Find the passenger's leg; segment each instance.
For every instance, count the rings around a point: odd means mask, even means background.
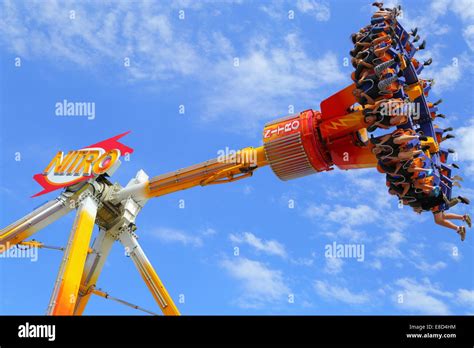
[[[458,226],[451,222],[445,219],[444,214],[444,212],[437,212],[439,213],[434,213],[434,217],[435,223],[441,226],[449,228],[454,230],[457,232],[459,228]]]
[[[446,219],[450,219],[461,220],[465,222],[470,228],[472,225],[471,218],[468,214],[462,215],[450,213],[446,213],[444,214]]]
[[[462,215],[451,213],[443,213],[445,219],[454,220],[464,220],[464,216]]]

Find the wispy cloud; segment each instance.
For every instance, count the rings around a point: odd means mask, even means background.
[[[190,78],[200,96],[201,119],[208,122],[217,119],[231,131],[241,132],[256,129],[260,122],[271,115],[275,117],[288,113],[288,105],[298,103],[306,108],[313,106],[321,87],[337,85],[346,79],[340,68],[337,56],[331,52],[322,52],[317,56],[312,56],[307,53],[297,32],[266,31],[255,28],[239,50],[234,49],[234,43],[217,28],[202,28],[196,32],[176,19],[179,9],[193,5],[180,2],[168,4],[145,2],[130,3],[122,2],[112,5],[80,2],[65,3],[51,0],[47,2],[31,1],[24,3],[5,1],[0,4],[2,19],[0,26],[0,42],[20,57],[72,63],[88,70],[108,69],[115,77],[133,82],[141,81],[150,82],[166,81],[167,88],[178,85],[185,78]],[[315,1],[300,1],[298,7],[320,20],[326,20],[329,12],[326,5]],[[199,6],[203,12],[214,3]],[[229,3],[220,6],[237,6]],[[235,58],[239,63],[236,67]]]
[[[471,120],[466,126],[456,129],[456,134],[457,138],[453,142],[453,146],[456,150],[458,160],[466,164],[468,166],[464,170],[470,174],[474,174],[474,122],[471,118]]]
[[[350,226],[354,226],[374,222],[377,218],[376,214],[374,211],[374,209],[366,205],[358,205],[354,207],[336,205],[333,210],[329,212],[328,217],[331,221],[340,223],[346,225]]]
[[[376,211],[367,205],[358,205],[354,207],[348,206],[344,206],[337,204],[333,206],[329,206],[328,204],[315,205],[310,203],[304,211],[304,215],[313,219],[322,219],[348,226],[355,226],[373,222],[377,219]]]
[[[403,311],[429,315],[450,314],[450,310],[445,300],[445,299],[454,297],[452,293],[440,290],[438,286],[432,284],[428,278],[424,278],[421,283],[409,278],[403,278],[397,280],[395,283],[399,290],[393,296],[399,308]],[[398,304],[399,294],[403,295],[403,302]]]
[[[259,9],[273,19],[284,19],[288,20],[288,11],[289,11],[286,7],[286,2],[283,0],[275,0],[270,2],[266,2],[259,6]]]
[[[332,257],[326,257],[325,261],[325,265],[324,272],[330,274],[337,274],[341,272],[344,261],[340,258]]]
[[[307,206],[303,212],[303,215],[307,217],[315,220],[324,218],[329,210],[330,210],[330,206],[327,204],[314,204],[312,203]]]
[[[158,3],[142,2],[131,3],[122,2],[111,5],[104,4],[100,5],[77,1],[66,4],[60,1],[31,1],[20,3],[6,0],[2,2],[1,9],[3,13],[0,30],[2,40],[14,53],[29,59],[36,58],[73,63],[88,68],[104,67],[105,64],[123,68],[124,73],[133,79],[144,80],[169,79],[173,74],[188,75],[195,73],[199,69],[201,57],[196,48],[190,43],[189,34],[171,23],[168,14],[176,9],[172,6],[163,6]],[[130,67],[124,67],[125,58],[130,58]]]
[[[463,36],[466,42],[471,50],[474,51],[474,24],[472,24],[468,26],[463,30]]]
[[[448,266],[446,262],[440,260],[436,261],[436,260],[432,261],[426,259],[424,250],[427,249],[425,245],[421,243],[416,244],[413,248],[408,251],[408,253],[411,257],[410,262],[414,267],[424,273],[431,274],[446,268]]]
[[[310,107],[314,105],[314,99],[319,87],[338,84],[345,79],[335,54],[331,52],[326,52],[315,58],[309,56],[303,48],[299,36],[295,33],[289,33],[279,41],[269,40],[265,35],[251,38],[243,52],[237,56],[238,66],[234,64],[232,57],[222,59],[214,64],[207,83],[212,93],[208,93],[202,98],[206,111],[203,117],[208,122],[224,117],[228,125],[234,128],[247,131],[256,129],[262,120],[268,120],[269,115],[283,115],[288,114],[288,106],[298,103]]]
[[[420,28],[419,34],[423,37],[438,36],[442,36],[450,32],[452,28],[445,24],[445,16],[450,13],[455,15],[460,19],[457,23],[461,24],[461,29],[457,35],[463,37],[469,50],[456,51],[452,51],[447,58],[451,61],[444,65],[440,63],[440,59],[446,58],[446,47],[440,47],[441,45],[436,43],[434,44],[428,40],[428,49],[420,52],[419,56],[425,58],[433,55],[433,64],[426,68],[422,75],[427,77],[434,78],[436,82],[435,88],[432,90],[436,94],[440,94],[447,90],[453,89],[465,80],[466,74],[472,74],[472,56],[467,52],[474,50],[474,7],[471,0],[434,0],[429,5],[429,10],[430,15],[426,17],[426,8],[421,12],[407,8],[404,12],[404,16],[402,20],[403,25],[407,28],[412,28],[416,27]],[[435,52],[441,48],[442,50],[442,55]],[[447,45],[447,41],[443,41],[443,46]]]
[[[341,239],[353,242],[370,242],[373,238],[367,234],[363,229],[355,228],[349,225],[344,225],[339,228],[334,230],[335,231],[330,230],[325,233],[326,236],[334,240]],[[358,227],[362,227],[366,228],[366,226],[360,226]]]
[[[462,76],[462,70],[463,64],[450,62],[450,63],[441,67],[438,67],[435,65],[426,71],[422,76],[428,76],[435,80],[434,91],[439,94],[444,91],[452,89],[460,80]]]
[[[442,261],[438,261],[433,263],[430,263],[424,260],[419,261],[421,262],[415,263],[415,267],[423,272],[428,273],[433,273],[439,270],[445,269],[448,265],[446,263]]]
[[[370,169],[347,171],[342,171],[336,170],[332,175],[336,176],[339,184],[337,188],[331,187],[325,192],[325,196],[329,198],[326,202],[321,204],[309,203],[303,211],[303,215],[318,223],[323,222],[335,223],[341,225],[340,229],[336,234],[334,229],[331,229],[328,234],[332,239],[336,235],[348,238],[351,240],[360,240],[368,238],[366,234],[361,228],[370,224],[375,224],[386,225],[386,221],[385,217],[395,199],[388,195],[385,188],[385,177],[371,168]],[[371,196],[370,205],[366,201],[362,204],[360,197],[362,195],[366,197]],[[344,204],[338,203],[342,201]]]
[[[474,290],[460,289],[457,292],[457,300],[460,304],[469,308],[474,309]]]
[[[293,11],[295,17],[300,15],[305,16],[309,16],[320,22],[325,22],[329,20],[331,16],[331,11],[329,3],[325,1],[309,0],[288,1],[278,0],[274,0],[263,4],[258,8],[273,19],[289,19],[289,11]]]
[[[317,294],[322,297],[326,299],[344,303],[352,305],[357,305],[364,304],[370,301],[370,297],[364,293],[355,293],[351,291],[347,288],[334,285],[330,285],[327,281],[317,280],[314,284],[314,288]]]
[[[214,228],[208,227],[204,229],[201,232],[202,235],[205,236],[212,236],[218,233],[217,232]]]
[[[464,21],[473,21],[474,19],[474,7],[472,3],[472,0],[454,0],[448,1],[446,0],[450,5],[451,10],[455,13]]]
[[[266,254],[279,256],[283,258],[287,258],[287,253],[283,244],[275,240],[263,240],[252,233],[246,232],[242,234],[230,234],[229,238],[232,242],[240,244],[246,244],[254,248],[255,250],[266,253]]]
[[[386,234],[382,243],[374,250],[373,255],[380,258],[400,258],[403,254],[400,248],[401,244],[407,240],[402,233],[397,231],[395,231]]]
[[[286,300],[291,292],[285,281],[281,271],[270,268],[263,263],[242,257],[236,257],[232,259],[225,259],[221,262],[221,266],[234,278],[238,280],[243,290],[241,297],[237,300],[237,304],[241,307],[246,308],[258,308],[268,303],[282,302]]]
[[[192,235],[181,230],[170,228],[160,227],[162,228],[155,228],[150,234],[161,241],[168,243],[180,243],[184,245],[188,245],[196,247],[201,247],[203,244],[203,239],[199,236]]]
[[[312,0],[297,0],[296,5],[297,9],[303,13],[310,15],[318,21],[324,22],[329,20],[331,15],[329,4],[327,2]]]

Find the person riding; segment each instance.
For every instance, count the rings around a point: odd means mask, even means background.
[[[471,217],[467,214],[462,215],[451,213],[447,213],[443,210],[439,210],[433,207],[433,211],[434,219],[435,223],[441,226],[449,228],[454,230],[461,236],[461,241],[465,241],[466,231],[465,226],[459,226],[448,220],[460,220],[465,222],[470,229],[472,226]]]
[[[387,129],[393,126],[396,126],[404,124],[408,121],[408,112],[406,103],[401,99],[397,98],[392,98],[388,99],[382,99],[377,101],[373,104],[366,104],[363,113],[365,118],[365,122],[370,125],[369,131],[373,130],[377,127]]]

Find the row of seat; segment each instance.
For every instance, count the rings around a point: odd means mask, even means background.
[[[440,143],[455,136],[448,133],[452,128],[444,129],[434,124],[434,119],[446,117],[437,111],[441,100],[431,103],[426,100],[435,81],[420,79],[418,76],[424,67],[432,63],[431,59],[421,63],[414,57],[417,51],[425,48],[426,42],[416,45],[419,40],[417,28],[408,33],[397,20],[402,8],[384,8],[382,3],[373,3],[378,8],[371,19],[371,23],[350,36],[354,47],[350,52],[351,60],[354,70],[351,77],[355,84],[353,94],[361,108],[371,139],[372,150],[378,160],[378,170],[385,174],[389,193],[398,197],[401,203],[411,206],[416,212],[431,211],[435,214],[435,221],[439,224],[456,230],[464,241],[465,227],[452,224],[451,219],[461,219],[471,225],[469,215],[453,217],[457,214],[444,214],[448,209],[458,203],[470,203],[465,197],[451,198],[452,186],[459,186],[460,176],[451,176],[452,168],[458,168],[457,164],[447,165],[448,154],[455,151],[440,149]],[[373,135],[379,129],[391,131],[378,137]]]

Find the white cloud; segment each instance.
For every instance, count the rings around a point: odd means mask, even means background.
[[[284,16],[282,15],[287,15],[288,12],[283,8],[283,3],[284,2],[275,0],[276,1],[269,2],[262,5],[258,8],[272,18],[275,19],[280,19]]]
[[[341,272],[344,261],[340,258],[332,257],[326,257],[326,262],[324,270],[325,273],[332,274],[337,274]]]
[[[386,215],[394,211],[393,207],[396,203],[396,199],[388,194],[386,189],[385,176],[379,173],[372,168],[367,169],[349,170],[350,171],[337,170],[332,173],[337,176],[341,183],[337,190],[331,188],[326,191],[326,196],[331,199],[343,200],[345,203],[350,202],[356,204],[351,210],[354,216],[364,212],[368,213],[363,220],[383,226],[387,226],[386,221]],[[351,225],[346,225],[343,230],[339,231],[338,234],[345,235],[352,235],[351,240],[357,240],[366,239],[367,235],[364,231],[355,230]],[[364,197],[371,197],[367,200],[361,199],[361,191]],[[336,210],[339,208],[334,206],[329,210]],[[363,222],[357,226],[364,226]],[[369,212],[366,207],[371,208]],[[336,213],[333,217],[337,217]],[[345,224],[348,221],[344,220]]]
[[[450,27],[442,22],[442,17],[448,14],[450,11],[459,17],[465,25],[463,32],[463,35],[467,43],[471,50],[474,48],[473,41],[473,30],[472,26],[474,19],[474,5],[472,0],[435,0],[431,2],[429,10],[430,15],[426,16],[426,10],[423,6],[423,12],[415,16],[411,16],[412,10],[408,10],[404,9],[404,16],[401,21],[405,28],[410,28],[419,27],[422,31],[423,36],[436,35],[443,35],[450,31]]]
[[[472,0],[452,0],[451,2],[452,6],[451,8],[453,12],[457,14],[461,19],[465,21],[469,21],[474,20],[474,4]]]
[[[445,40],[443,43],[435,43],[430,45],[428,49],[422,51],[417,55],[417,59],[423,61],[429,58],[433,58],[433,63],[421,72],[420,77],[426,79],[434,79],[433,89],[429,92],[442,97],[443,93],[447,91],[471,88],[470,83],[474,66],[472,59],[472,54],[467,50],[454,52],[451,56],[445,56],[450,47]],[[470,34],[470,31],[465,31],[466,36]],[[451,115],[451,122],[453,115]]]
[[[328,21],[331,15],[329,5],[325,2],[313,0],[297,0],[296,5],[298,10],[313,17],[318,21]]]
[[[466,126],[462,127],[456,129],[456,138],[453,143],[454,143],[453,147],[456,151],[458,156],[458,160],[467,164],[467,168],[463,168],[466,172],[470,174],[474,174],[474,121],[470,120],[472,121]]]
[[[393,297],[399,308],[405,311],[428,315],[440,315],[451,314],[448,305],[439,297],[446,298],[450,298],[454,296],[451,293],[442,291],[436,286],[431,283],[428,278],[424,278],[421,283],[409,278],[398,279],[395,283],[399,288],[398,291],[394,293]],[[398,304],[398,295],[403,295],[403,302]]]
[[[200,237],[191,235],[183,231],[175,229],[169,228],[165,228],[161,228],[153,229],[152,234],[153,236],[164,242],[171,243],[180,243],[184,245],[189,245],[199,247],[203,245],[203,241]]]
[[[348,227],[366,224],[377,220],[377,213],[376,208],[372,208],[366,205],[362,205],[360,204],[354,207],[344,206],[337,204],[333,206],[326,204],[317,205],[311,204],[304,210],[303,215],[312,219],[317,220],[321,219],[341,224]]]
[[[260,307],[266,303],[271,302],[285,301],[288,297],[291,291],[286,284],[281,271],[271,269],[264,264],[260,262],[241,257],[236,257],[232,259],[226,259],[221,262],[221,266],[234,278],[238,280],[244,291],[241,297],[238,301],[239,306],[246,308],[256,308]]]
[[[318,295],[327,299],[341,302],[346,303],[352,305],[357,305],[367,303],[370,299],[368,295],[364,293],[359,293],[359,294],[351,292],[350,290],[344,287],[334,286],[330,285],[325,281],[317,280],[314,284],[314,288]]]
[[[447,5],[445,7],[444,1],[434,1],[431,5],[429,9],[422,7],[422,12],[418,11],[413,7],[407,6],[403,6],[403,18],[399,19],[404,28],[408,30],[418,27],[420,36],[427,38],[431,35],[444,35],[451,29],[441,21],[438,20],[446,13]],[[426,16],[426,11],[430,10],[430,16]]]
[[[382,262],[378,259],[375,259],[375,260],[369,263],[369,267],[377,270],[381,270],[383,265],[382,266]]]
[[[386,234],[384,240],[375,250],[373,254],[374,256],[382,258],[399,258],[403,255],[400,249],[400,244],[406,241],[404,236],[401,232],[395,231]]]
[[[297,259],[292,259],[290,260],[293,264],[301,266],[312,266],[314,263],[314,259],[312,258],[295,258]]]
[[[299,12],[312,17],[319,22],[325,22],[329,20],[331,16],[331,10],[328,3],[324,1],[310,0],[298,0],[296,3],[296,8]],[[294,2],[286,2],[278,0],[274,0],[260,6],[259,9],[265,13],[269,16],[274,19],[283,19],[288,20],[289,10],[293,9]]]
[[[198,35],[198,41],[199,51],[206,54],[215,56],[217,54],[221,56],[226,57],[233,56],[235,50],[232,42],[225,36],[219,32],[212,32],[208,33],[204,32],[200,32]]]
[[[338,229],[330,229],[324,233],[328,238],[335,240],[341,240],[355,242],[367,242],[371,240],[371,238],[367,236],[367,233],[358,229],[356,229],[348,225],[346,226],[342,226]]]
[[[471,50],[474,51],[474,24],[472,24],[468,26],[463,30],[463,36],[466,42]]]
[[[433,67],[427,70],[426,75],[428,75],[435,80],[435,84],[434,89],[438,94],[444,91],[452,89],[460,80],[462,76],[462,68],[463,64],[450,62],[450,63],[440,68]]]
[[[214,229],[209,227],[201,231],[201,234],[204,236],[211,236],[217,234],[217,231]]]
[[[415,267],[423,272],[428,273],[433,273],[439,270],[443,269],[447,267],[447,263],[440,261],[433,263],[426,262],[425,260],[422,260],[418,262],[414,262]]]
[[[75,18],[71,20],[69,10],[59,1],[50,0],[46,3],[31,1],[24,3],[5,1],[1,3],[0,41],[21,57],[31,59],[35,58],[72,63],[86,69],[103,71],[105,66],[123,69],[124,74],[118,74],[131,82],[142,81],[166,81],[168,88],[178,84],[186,77],[191,78],[201,93],[202,120],[209,121],[217,119],[230,130],[240,132],[258,129],[262,120],[287,114],[289,104],[301,104],[304,109],[315,105],[315,98],[322,97],[321,87],[335,86],[347,79],[335,54],[331,52],[321,52],[316,58],[307,54],[296,33],[288,33],[283,37],[276,33],[260,30],[256,36],[248,38],[239,53],[236,53],[232,42],[219,31],[201,29],[196,32],[171,20],[180,6],[189,7],[191,3],[165,5],[158,3],[141,2],[137,3],[121,2],[112,6],[104,5],[93,6],[83,2],[76,2],[71,7],[75,12]],[[300,3],[304,10],[323,21],[328,15],[327,6],[314,1]],[[240,67],[233,66],[236,54],[240,61]],[[130,66],[124,67],[125,58],[130,59]]]
[[[33,1],[24,4],[8,1],[2,3],[2,20],[0,26],[0,37],[15,53],[27,58],[46,58],[52,60],[68,61],[78,65],[92,69],[105,64],[115,64],[123,67],[125,57],[130,58],[130,67],[124,69],[132,79],[145,80],[169,79],[173,74],[189,75],[199,71],[202,60],[196,48],[190,44],[185,32],[176,33],[177,28],[173,26],[167,16],[173,8],[145,2],[134,3],[122,2],[110,6],[106,5],[92,6],[83,2],[76,2],[67,7],[60,1],[51,0],[47,2]],[[75,11],[72,19],[70,11]]]
[[[287,253],[285,249],[284,245],[275,240],[270,240],[266,241],[259,238],[253,234],[249,232],[244,233],[239,235],[234,234],[230,234],[229,238],[232,242],[241,244],[242,243],[248,244],[257,250],[263,252],[267,254],[279,256],[283,258],[287,258]]]
[[[410,261],[413,266],[424,273],[434,273],[447,267],[446,263],[442,261],[432,261],[430,262],[426,261],[423,251],[426,247],[424,243],[418,243],[412,247],[408,252],[411,257]]]
[[[459,289],[457,292],[457,300],[461,305],[469,307],[474,308],[474,290]]]
[[[311,203],[311,204],[307,206],[307,208],[303,211],[303,215],[311,219],[317,219],[324,218],[329,210],[330,209],[330,205],[324,204],[318,205]]]
[[[445,15],[447,13],[451,0],[435,0],[431,2],[430,9],[430,14],[434,15],[435,16]]]
[[[249,131],[253,132],[261,126],[261,121],[288,114],[288,105],[302,104],[306,107],[313,106],[315,97],[319,94],[319,88],[337,84],[345,80],[345,76],[341,71],[337,56],[331,52],[327,52],[316,58],[309,57],[302,47],[298,36],[292,33],[287,35],[279,42],[270,42],[263,36],[250,39],[244,53],[238,56],[238,66],[234,66],[233,57],[227,57],[214,64],[207,83],[210,88],[202,100],[206,110],[203,116],[204,121],[212,121],[217,119],[224,121],[228,128],[241,131]]]
[[[337,205],[335,205],[333,209],[328,213],[328,219],[334,222],[350,226],[361,225],[373,222],[377,219],[377,214],[374,208],[372,208],[366,205],[357,205],[356,207],[352,207]]]
[[[433,62],[430,66],[425,68],[420,75],[423,78],[433,78],[435,83],[432,91],[439,95],[446,91],[456,88],[464,87],[466,83],[466,74],[470,74],[473,66],[471,55],[467,51],[463,52],[456,52],[453,56],[446,57],[446,50],[449,48],[444,41],[443,43],[435,43],[429,46],[426,50],[422,51],[417,55],[417,59],[423,61],[429,58],[433,58]],[[470,35],[470,31],[465,31],[465,35]],[[444,59],[447,63],[440,64]]]

